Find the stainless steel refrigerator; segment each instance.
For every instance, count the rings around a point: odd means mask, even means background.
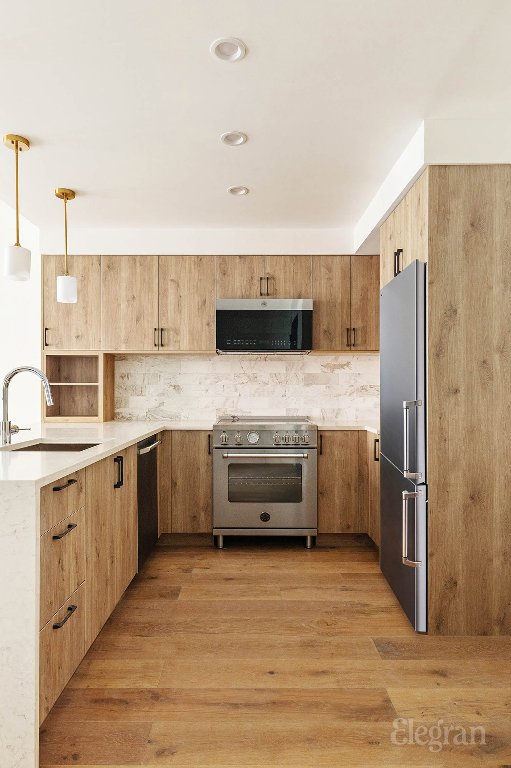
[[[380,562],[382,571],[416,631],[427,632],[427,497],[426,434],[427,387],[426,264],[416,260],[399,274],[381,290],[380,313],[381,393],[380,407],[381,445],[380,469],[381,531]]]

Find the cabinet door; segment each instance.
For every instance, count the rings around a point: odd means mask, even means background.
[[[355,351],[359,350],[364,351],[379,350],[379,256],[351,256],[351,348]]]
[[[264,256],[256,256],[246,255],[238,256],[216,256],[216,292],[217,298],[258,298],[265,295],[265,263]]]
[[[212,533],[212,469],[211,440],[210,433],[203,431],[190,431],[172,431],[172,497],[171,501],[172,517],[171,529],[173,533]]]
[[[267,285],[263,285],[263,290],[270,298],[312,298],[312,256],[283,256],[265,256],[265,275],[267,279]]]
[[[399,269],[402,270],[416,259],[427,262],[428,256],[428,185],[429,175],[427,169],[411,188],[400,205],[400,223],[401,227],[399,248],[403,251],[400,257]]]
[[[102,328],[102,348],[106,350],[119,351],[131,350],[151,351],[158,347],[158,256],[101,256],[102,297],[101,306]]]
[[[367,446],[369,474],[369,508],[368,531],[369,535],[378,546],[380,545],[380,483],[379,442],[379,437],[372,433],[367,432]]]
[[[380,287],[382,287],[392,280],[394,276],[395,262],[395,253],[399,248],[402,252],[407,245],[404,241],[405,225],[405,204],[403,200],[389,216],[380,228]],[[402,265],[402,253],[399,257],[399,264]]]
[[[164,256],[159,258],[159,306],[160,348],[172,350],[211,351],[215,349],[215,256]]]
[[[132,446],[117,454],[116,458],[122,459],[122,466],[119,470],[122,485],[114,488],[114,522],[113,533],[115,577],[115,603],[119,600],[138,570],[138,516],[137,493],[137,446]],[[114,485],[118,485],[117,477]]]
[[[115,542],[115,525],[116,521],[114,487],[116,475],[114,457],[109,457],[86,467],[86,579],[88,587],[86,594],[87,609],[86,614],[86,647],[88,648],[94,640],[112,611],[116,603]]]
[[[358,495],[359,473],[358,440],[358,430],[336,431],[332,430],[319,432],[318,471],[318,533],[360,533],[367,532],[367,511],[359,504]]]
[[[69,273],[78,278],[78,300],[76,304],[63,304],[57,302],[56,291],[57,276],[64,274],[64,256],[43,255],[42,261],[43,303],[43,345],[45,349],[72,350],[100,350],[101,326],[101,273],[99,256],[68,256]]]
[[[312,297],[314,302],[313,325],[313,350],[336,351],[349,349],[349,345],[351,337],[350,310],[350,256],[313,256],[312,271],[313,278]]]

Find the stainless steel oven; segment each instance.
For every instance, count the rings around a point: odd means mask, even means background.
[[[307,546],[311,546],[313,539],[317,534],[317,428],[305,419],[249,419],[240,417],[239,421],[221,420],[213,429],[214,450],[213,461],[213,501],[214,533],[221,548],[226,535],[297,535],[306,537]]]

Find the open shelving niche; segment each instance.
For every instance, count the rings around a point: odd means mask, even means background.
[[[114,355],[97,352],[59,352],[43,352],[43,368],[51,384],[54,406],[48,406],[43,396],[43,420],[49,422],[64,422],[68,421],[97,422],[112,420],[114,416]]]

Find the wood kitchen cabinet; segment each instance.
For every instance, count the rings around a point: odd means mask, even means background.
[[[42,260],[43,326],[43,348],[49,350],[99,350],[101,346],[101,268],[99,256],[68,256],[69,273],[78,279],[78,300],[76,304],[65,304],[57,302],[56,288],[57,276],[64,273],[64,256],[56,255],[43,255]]]
[[[334,256],[313,256],[312,271],[312,296],[314,303],[313,334],[313,350],[318,351],[377,351],[379,347],[379,256],[362,256],[334,255]]]
[[[276,256],[241,256],[217,256],[217,298],[258,298],[262,297],[277,298],[310,298],[312,289],[312,260],[311,256],[280,255]]]
[[[172,431],[171,468],[171,533],[213,533],[212,517],[212,464],[211,433],[204,431],[189,431]]]
[[[367,431],[366,437],[367,447],[368,477],[368,533],[376,545],[380,547],[380,462],[379,447],[380,441],[379,436]]]
[[[158,256],[101,256],[101,325],[102,349],[113,351],[153,351],[159,348],[158,288]]]
[[[86,569],[88,589],[87,594],[87,620],[86,643],[88,649],[137,571],[138,545],[136,457],[136,445],[87,467],[86,472],[87,501],[86,508]]]
[[[360,470],[359,465],[359,432],[355,430],[320,430],[319,435],[318,462],[318,533],[367,533],[367,507],[359,497]]]
[[[163,350],[180,351],[210,351],[215,349],[215,256],[160,256],[159,262],[159,347]]]

